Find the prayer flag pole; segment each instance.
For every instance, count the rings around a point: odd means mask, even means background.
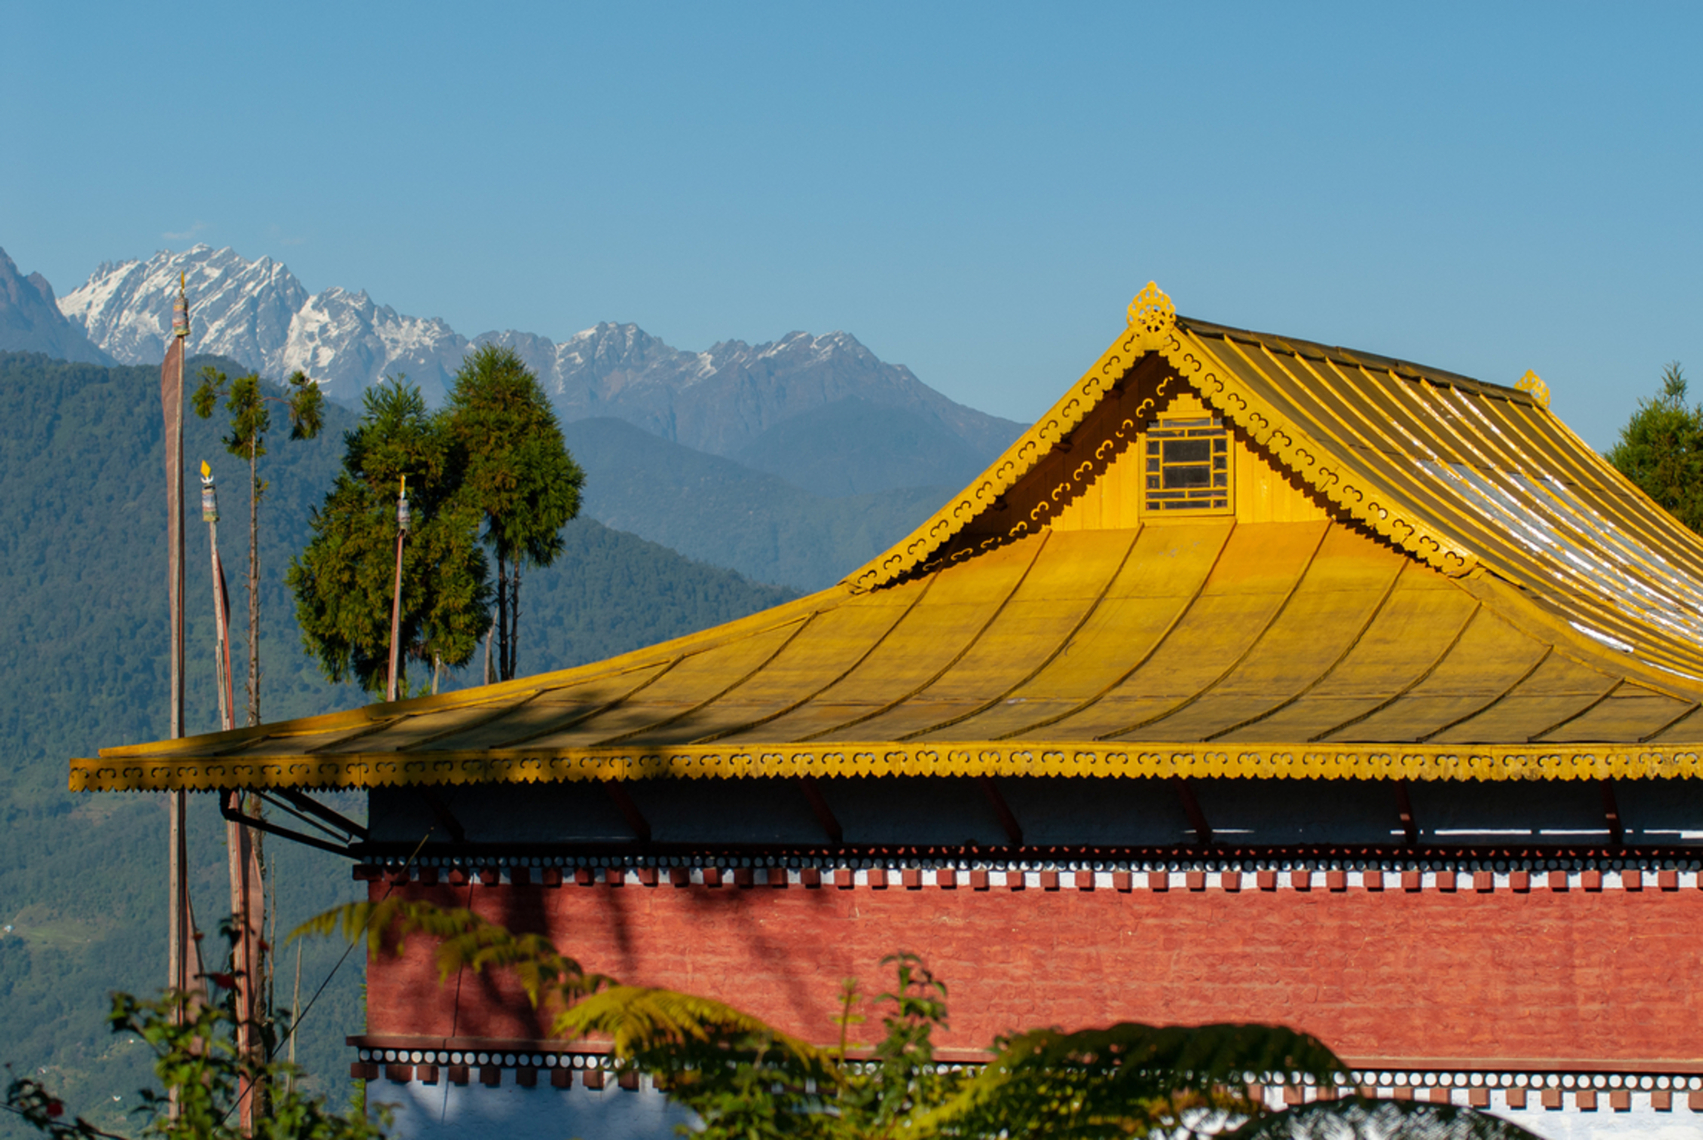
[[[183,278],[180,274],[180,289],[174,305],[172,335],[162,367],[161,384],[167,490],[168,598],[170,641],[170,737],[184,736],[184,613],[185,569],[184,565],[183,422],[184,353],[189,330],[188,309]],[[170,845],[168,864],[169,988],[181,992],[189,990],[193,981],[188,970],[193,941],[187,891],[186,793],[179,789],[168,794]]]
[[[401,477],[397,505],[397,539],[392,618],[391,622],[389,654],[389,675],[387,689],[387,700],[394,702],[398,696],[398,679],[401,590],[404,542],[411,522],[409,502],[406,497],[406,475]]]
[[[251,833],[245,825],[228,819],[226,824],[232,913],[237,936],[233,946],[237,1052],[242,1057],[264,1063],[258,1047],[257,1022],[263,894],[258,855]],[[215,480],[205,460],[202,464],[202,517],[208,528],[215,613],[215,658],[221,729],[228,731],[235,727],[234,682],[230,661],[229,606],[226,582],[217,543],[218,511]],[[252,1133],[256,1108],[253,1082],[246,1076],[239,1081],[239,1124],[245,1134]],[[241,808],[242,792],[229,789],[221,792],[228,806]]]

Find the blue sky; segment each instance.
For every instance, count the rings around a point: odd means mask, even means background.
[[[1592,443],[1604,447],[1670,358],[1690,362],[1703,392],[1700,8],[1673,5],[1472,5],[464,4],[87,5],[0,0],[0,247],[68,292],[99,263],[202,241],[284,260],[309,288],[358,287],[405,313],[443,317],[464,334],[510,327],[561,337],[603,319],[633,321],[681,348],[842,328],[958,400],[1020,420],[1037,416],[1121,328],[1128,297],[1154,278],[1188,315],[1397,355],[1505,383],[1533,367],[1551,384],[1557,410]]]

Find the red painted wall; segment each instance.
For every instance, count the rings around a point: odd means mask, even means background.
[[[397,887],[446,905],[466,905],[516,930],[544,930],[585,967],[629,982],[695,991],[744,1007],[807,1039],[831,1042],[838,981],[857,974],[866,993],[879,993],[887,980],[877,961],[896,949],[916,950],[950,987],[951,1028],[942,1046],[980,1048],[1001,1032],[1048,1024],[1071,1028],[1128,1020],[1168,1023],[1245,1020],[1283,1023],[1315,1033],[1347,1058],[1444,1058],[1465,1063],[1544,1059],[1649,1061],[1703,1057],[1703,891],[1508,892],[1144,891],[872,890],[672,887],[662,886]],[[506,980],[467,975],[440,986],[424,939],[409,944],[407,957],[369,963],[368,1033],[506,1037],[543,1037],[549,1025]],[[875,1010],[862,1033],[877,1034]]]

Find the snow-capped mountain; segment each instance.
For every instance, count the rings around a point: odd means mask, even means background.
[[[192,352],[225,355],[278,380],[298,368],[320,382],[329,397],[349,402],[384,376],[404,372],[434,404],[442,401],[461,361],[474,345],[492,342],[512,347],[533,368],[565,421],[613,415],[673,442],[766,468],[776,447],[805,455],[836,434],[835,407],[842,407],[868,431],[870,408],[901,415],[913,429],[942,442],[920,450],[950,455],[952,473],[992,457],[1020,431],[1020,425],[957,404],[921,382],[907,368],[883,362],[847,332],[818,336],[797,332],[765,345],[726,340],[700,352],[676,350],[632,324],[603,323],[561,341],[518,331],[488,332],[469,340],[440,320],[404,316],[361,293],[335,287],[310,295],[285,266],[268,258],[249,261],[231,250],[198,245],[180,253],[163,251],[146,260],[103,264],[84,285],[59,300],[60,309],[95,345],[123,363],[150,363],[160,359],[181,274],[190,304]],[[829,417],[779,444],[765,434],[826,409]],[[876,489],[862,476],[850,485],[859,490]]]
[[[84,329],[91,341],[122,363],[141,364],[158,360],[171,326],[171,312],[181,276],[190,306],[192,352],[224,355],[277,380],[299,368],[320,381],[329,397],[356,400],[361,389],[388,374],[404,371],[434,401],[441,399],[448,379],[464,357],[468,343],[441,321],[405,317],[359,293],[333,288],[311,296],[285,265],[265,257],[250,262],[228,248],[216,250],[203,244],[179,253],[162,251],[147,260],[101,264],[84,285],[59,300],[63,314]]]

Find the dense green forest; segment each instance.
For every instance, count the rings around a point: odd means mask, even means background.
[[[165,807],[162,795],[66,793],[66,760],[103,746],[157,739],[168,733],[162,428],[157,368],[103,368],[28,354],[0,354],[0,604],[10,633],[0,650],[0,1023],[7,1028],[0,1061],[37,1075],[107,1123],[137,1102],[133,1092],[148,1080],[142,1047],[107,1033],[102,1020],[109,990],[157,990],[165,974]],[[584,518],[568,525],[566,552],[551,569],[527,574],[520,652],[521,672],[540,672],[598,659],[752,612],[793,597]],[[277,432],[261,469],[270,486],[262,506],[263,718],[271,720],[364,704],[358,689],[325,683],[302,650],[282,578],[290,557],[305,543],[311,514],[331,482],[354,413],[328,404],[325,431],[316,441],[292,441]],[[211,462],[221,486],[221,543],[236,612],[234,658],[244,655],[240,569],[246,554],[246,469],[218,443],[218,420],[187,423],[186,463]],[[188,730],[216,728],[211,652],[212,608],[206,531],[192,502],[188,534]],[[278,869],[278,930],[282,933],[309,915],[354,896],[346,863],[333,857],[272,840],[266,850]],[[346,965],[301,1029],[299,1060],[338,1088],[348,1069],[341,1037],[361,1026],[359,955]],[[225,887],[221,822],[211,795],[191,796],[192,886],[199,923],[212,942]],[[304,998],[326,977],[342,948],[323,943],[307,947],[302,970]],[[294,950],[279,960],[278,994],[288,1007]],[[347,795],[343,807],[359,814],[362,797]],[[472,675],[449,677],[449,688],[476,682]],[[9,1121],[0,1121],[0,1138],[14,1135]]]

